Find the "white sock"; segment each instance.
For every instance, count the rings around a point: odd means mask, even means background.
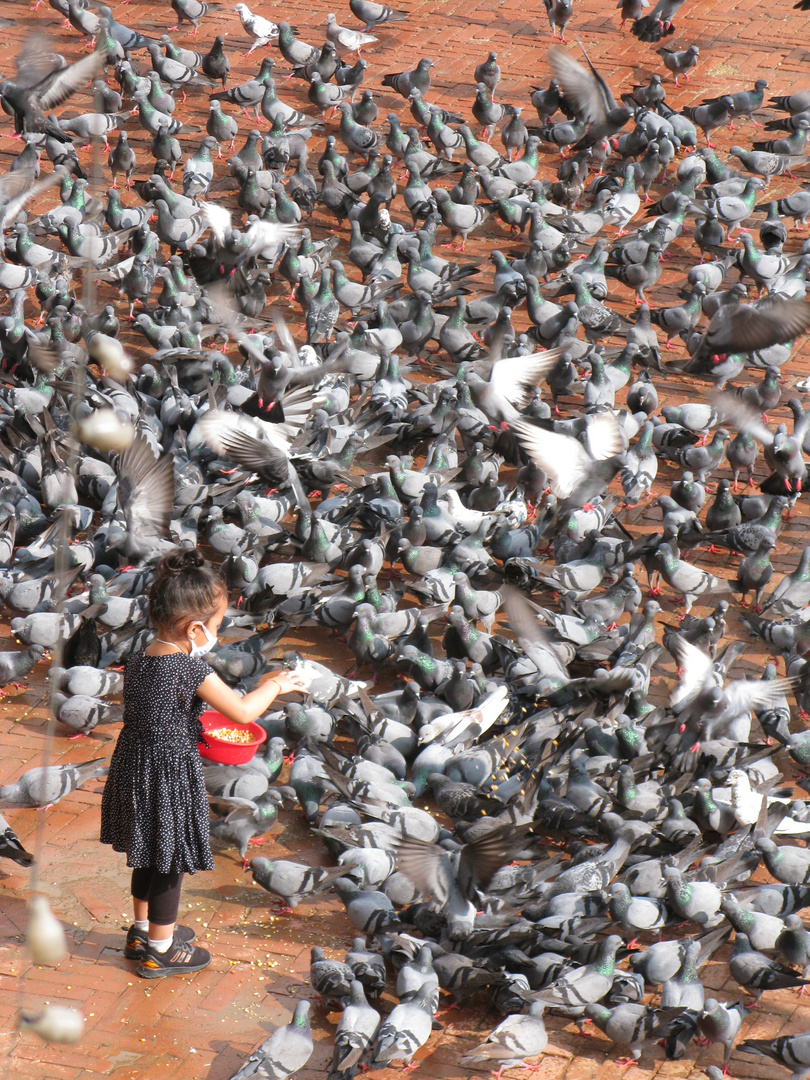
[[[168,951],[172,944],[173,938],[162,940],[156,940],[148,937],[148,942],[149,948],[158,953],[162,954]]]
[[[143,932],[148,933],[148,928],[149,924],[148,920],[139,920],[135,919],[133,924],[134,928],[138,930]]]

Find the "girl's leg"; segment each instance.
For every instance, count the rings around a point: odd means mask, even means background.
[[[148,900],[152,874],[151,868],[141,868],[132,870],[131,885],[131,894],[133,898],[134,916],[134,921],[145,929],[144,923],[148,922]]]
[[[171,943],[178,914],[183,875],[182,873],[168,874],[152,872],[148,896],[149,940],[150,944],[167,942],[166,949]]]

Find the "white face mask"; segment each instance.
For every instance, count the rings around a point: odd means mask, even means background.
[[[206,654],[216,645],[218,641],[217,637],[212,636],[205,624],[199,622],[205,636],[206,640],[205,644],[201,645],[191,642],[191,649],[189,655],[192,657],[200,656]]]

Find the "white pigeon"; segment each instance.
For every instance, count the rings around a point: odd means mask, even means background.
[[[264,46],[279,37],[279,30],[277,25],[264,17],[252,13],[245,3],[236,3],[235,9],[246,33],[254,39],[254,43],[245,55],[250,55],[256,47]]]
[[[503,713],[508,704],[508,693],[505,687],[501,686],[483,700],[474,708],[441,716],[420,728],[419,733],[419,744],[423,745],[434,741],[441,745],[452,745],[460,740],[477,738],[491,727]]]
[[[359,53],[362,46],[376,42],[378,38],[372,35],[341,26],[333,13],[328,13],[327,18],[327,38],[331,41],[341,50]]]
[[[789,807],[787,801],[765,795],[752,790],[748,774],[742,769],[733,769],[729,772],[728,781],[729,787],[718,791],[719,803],[730,801],[731,808],[739,824],[743,827],[749,827],[757,823],[762,809],[763,800],[767,798],[768,809],[775,805],[782,805],[786,812]],[[774,835],[806,835],[810,830],[810,824],[797,821],[786,815],[773,831]]]

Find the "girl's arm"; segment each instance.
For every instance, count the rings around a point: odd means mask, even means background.
[[[285,669],[263,676],[257,688],[243,696],[235,692],[216,674],[212,672],[203,682],[197,690],[197,695],[213,709],[221,713],[230,721],[242,724],[248,724],[264,714],[280,694],[296,691],[305,691],[306,685],[298,675]]]

